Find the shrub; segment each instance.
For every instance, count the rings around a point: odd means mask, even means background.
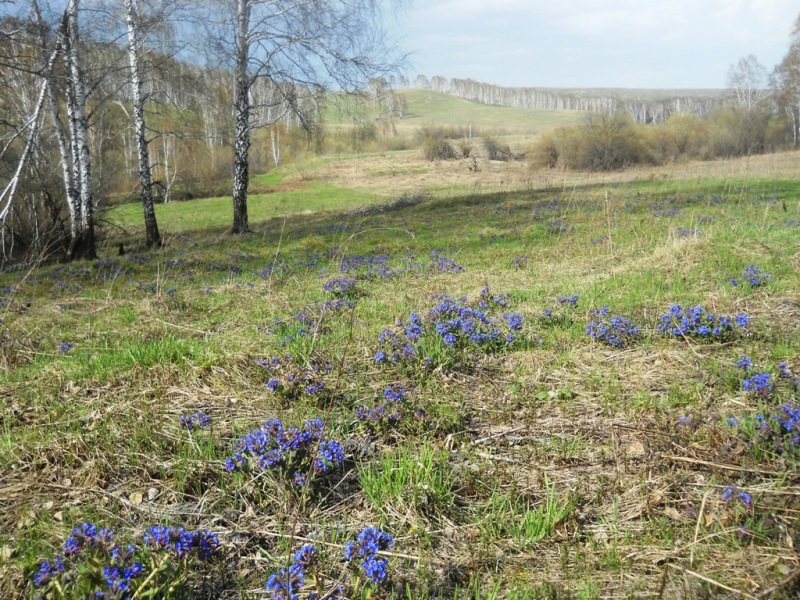
[[[430,161],[445,160],[450,160],[458,158],[458,155],[450,143],[445,139],[432,136],[428,136],[423,140],[422,145],[423,155],[425,159]]]
[[[483,143],[486,154],[488,160],[505,161],[513,161],[522,159],[526,155],[522,154],[518,154],[512,151],[509,145],[498,142],[495,138],[487,136],[483,138]]]

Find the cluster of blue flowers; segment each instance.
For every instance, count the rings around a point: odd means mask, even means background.
[[[390,269],[390,257],[385,254],[380,255],[346,255],[342,257],[340,265],[341,271],[347,273],[357,273],[366,278],[390,279],[396,274],[396,270]]]
[[[312,544],[306,544],[293,555],[294,562],[287,568],[283,568],[269,576],[265,588],[273,600],[295,600],[299,599],[298,592],[305,586],[305,578],[308,571],[316,567],[318,562],[319,552]],[[318,600],[321,596],[315,591],[306,596],[311,600]]]
[[[579,295],[575,294],[570,295],[559,295],[556,299],[556,306],[553,308],[548,308],[544,310],[542,314],[546,319],[550,319],[551,322],[565,318],[564,311],[576,309],[579,299]]]
[[[764,397],[771,397],[776,390],[776,386],[782,389],[789,388],[790,392],[800,389],[800,379],[793,373],[789,367],[788,362],[784,361],[777,364],[778,374],[776,379],[769,372],[752,372],[753,362],[748,356],[744,356],[736,362],[737,367],[745,371],[748,376],[742,381],[742,388],[747,392],[754,393],[759,396]]]
[[[323,285],[323,290],[339,298],[348,297],[352,297],[356,292],[356,285],[357,281],[355,277],[343,276],[327,280]]]
[[[763,285],[772,279],[771,275],[765,272],[755,265],[749,265],[744,268],[740,278],[733,278],[729,280],[729,283],[734,286],[738,286],[741,281],[746,281],[752,287],[758,287]]]
[[[742,380],[742,388],[745,392],[752,393],[763,398],[771,397],[775,391],[775,386],[788,381],[788,387],[795,389],[800,385],[800,381],[790,370],[787,362],[782,362],[778,364],[778,376],[776,380],[772,374],[767,372],[752,372],[753,362],[748,356],[743,356],[736,363],[737,367],[745,371],[748,376]]]
[[[668,202],[666,203],[651,203],[649,206],[652,215],[659,217],[672,217],[680,215],[682,212],[682,208],[675,206],[670,206]]]
[[[752,499],[749,493],[740,490],[732,485],[728,485],[723,491],[722,498],[725,502],[729,502],[733,500],[737,500],[749,511],[752,507]]]
[[[431,261],[430,270],[439,272],[440,273],[459,273],[464,271],[464,267],[457,263],[452,259],[442,254],[438,250],[434,250],[430,253],[429,257]]]
[[[725,339],[731,336],[737,329],[745,328],[749,323],[749,317],[745,314],[739,314],[733,317],[721,315],[716,315],[708,311],[703,307],[698,305],[684,310],[679,304],[672,304],[668,312],[660,316],[657,328],[662,334],[683,337],[695,337],[711,339]]]
[[[376,362],[394,364],[421,360],[423,366],[430,368],[435,362],[433,354],[437,351],[480,349],[485,352],[501,349],[513,344],[523,327],[523,316],[518,312],[503,312],[510,307],[508,294],[495,295],[485,286],[474,304],[469,304],[464,296],[457,300],[446,294],[438,295],[438,302],[424,319],[419,313],[412,313],[407,322],[399,321],[394,329],[384,328],[379,338],[380,350],[373,356]]]
[[[298,600],[302,595],[309,600],[320,600],[324,598],[332,600],[344,600],[344,589],[342,585],[323,595],[319,575],[320,552],[311,544],[306,544],[296,551],[291,565],[282,568],[268,577],[265,588],[271,600]],[[388,575],[388,559],[378,558],[378,553],[393,548],[394,539],[387,533],[375,528],[365,528],[358,535],[355,541],[350,541],[345,545],[344,558],[348,563],[359,559],[360,574],[368,581],[376,585],[386,582]],[[303,594],[303,589],[306,585],[306,578],[312,574],[317,590]],[[357,594],[357,588],[352,593]]]
[[[548,224],[547,229],[547,233],[552,234],[561,234],[570,232],[573,228],[569,225],[562,219],[555,219]]]
[[[379,552],[394,548],[394,541],[391,535],[376,528],[364,528],[358,535],[355,541],[349,541],[345,546],[345,558],[348,562],[360,559],[359,565],[365,577],[373,583],[378,584],[386,580],[387,576],[388,560],[378,557]]]
[[[310,485],[315,478],[330,473],[338,466],[342,465],[345,459],[344,449],[338,441],[323,438],[324,423],[319,417],[305,422],[302,428],[292,427],[285,427],[279,419],[271,419],[235,442],[232,456],[226,459],[223,470],[232,471],[248,467],[255,467],[263,471],[276,470],[297,486]]]
[[[58,347],[59,352],[62,353],[66,353],[70,351],[74,346],[74,344],[70,342],[61,342]]]
[[[771,443],[775,451],[779,453],[786,452],[796,452],[800,447],[800,406],[790,400],[780,406],[777,413],[767,417],[763,414],[757,414],[755,418],[758,427],[756,432],[761,442]]]
[[[585,331],[594,340],[599,341],[616,348],[621,348],[629,346],[637,337],[640,329],[627,318],[619,315],[608,316],[610,311],[609,306],[604,306],[594,311],[594,315],[599,318],[591,321],[586,324]]]
[[[208,428],[211,423],[211,418],[203,412],[199,411],[194,413],[181,415],[179,418],[179,426],[188,430],[192,430],[197,428],[202,429]]]
[[[567,296],[565,295],[559,295],[555,301],[560,305],[568,305],[572,307],[576,307],[579,297],[577,294]]]
[[[775,400],[776,398],[790,396],[776,411],[769,416],[763,413],[755,414],[756,430],[760,443],[771,443],[777,453],[796,451],[800,446],[800,407],[793,398],[800,387],[800,382],[790,369],[787,362],[778,363],[778,377],[766,372],[751,373],[753,362],[749,357],[744,356],[737,362],[737,366],[748,372],[748,376],[742,382],[742,389],[746,392],[750,393],[761,399]]]
[[[266,386],[269,390],[286,400],[294,399],[303,394],[314,396],[321,396],[326,391],[324,378],[332,371],[333,365],[329,362],[322,364],[300,365],[294,364],[292,355],[288,355],[283,358],[273,357],[269,360],[261,359],[257,363],[268,371],[268,380]]]
[[[772,417],[785,433],[792,436],[790,441],[791,445],[796,447],[800,446],[800,406],[790,402],[786,402],[780,408],[780,413]]]
[[[343,273],[358,274],[358,278],[373,278],[389,280],[407,273],[425,274],[433,272],[444,273],[459,273],[465,269],[449,257],[437,250],[433,250],[426,259],[418,260],[408,255],[401,266],[392,267],[390,258],[387,254],[377,255],[346,255],[341,258],[340,268]]]
[[[358,420],[372,428],[396,424],[410,411],[407,401],[407,391],[399,384],[393,384],[385,389],[382,400],[374,403],[372,407],[362,405],[356,408],[355,415]],[[416,421],[427,421],[427,414],[424,409],[418,408],[413,412],[413,416]]]
[[[512,263],[512,267],[516,269],[520,269],[520,270],[528,268],[529,259],[529,255],[518,256],[513,258]]]
[[[761,397],[766,397],[770,396],[773,390],[772,377],[769,373],[763,372],[753,374],[742,381],[742,388],[745,392],[752,393]]]
[[[703,230],[698,228],[687,228],[678,226],[672,234],[674,238],[702,237],[704,234]]]
[[[163,584],[155,577],[164,569],[158,569],[147,578],[143,578],[144,570],[143,563],[135,559],[139,549],[132,545],[121,547],[114,542],[115,532],[106,528],[100,529],[92,523],[84,522],[74,528],[63,547],[64,556],[57,556],[52,560],[42,562],[33,577],[34,585],[44,589],[45,597],[51,588],[57,588],[63,598],[66,586],[73,586],[96,599],[113,600],[127,600],[133,597],[152,595],[153,589],[143,592],[142,587],[151,582],[156,588]],[[182,528],[173,528],[153,526],[144,535],[145,546],[157,552],[165,551],[182,560],[192,556],[202,561],[211,557],[221,546],[216,535],[208,531],[188,532]]]
[[[516,338],[516,333],[522,329],[523,316],[516,312],[502,314],[502,321],[490,315],[490,311],[495,307],[508,308],[506,297],[492,297],[485,287],[479,299],[477,308],[468,305],[465,298],[457,300],[447,295],[439,296],[439,302],[428,314],[434,325],[435,332],[447,346],[462,346],[489,347],[513,343]]]
[[[353,301],[347,298],[342,297],[324,301],[319,301],[305,307],[287,319],[279,317],[274,320],[271,329],[274,334],[282,336],[281,345],[285,345],[299,337],[322,333],[323,331],[322,324],[327,316],[353,309],[355,305]]]
[[[188,531],[181,527],[152,526],[144,533],[144,542],[147,547],[157,550],[165,550],[178,558],[183,559],[194,553],[199,560],[207,560],[219,549],[220,545],[218,538],[214,533],[207,531]]]

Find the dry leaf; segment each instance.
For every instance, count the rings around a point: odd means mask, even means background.
[[[626,452],[629,458],[643,458],[645,454],[645,447],[641,442],[637,441],[631,444],[627,449]]]
[[[135,492],[131,494],[130,493],[129,498],[130,502],[135,505],[139,505],[142,504],[143,500],[143,494],[139,492]]]

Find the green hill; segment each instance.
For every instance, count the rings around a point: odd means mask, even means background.
[[[467,101],[448,94],[426,90],[413,89],[396,92],[405,99],[407,104],[403,117],[394,121],[399,135],[412,133],[420,127],[432,125],[446,127],[472,128],[475,135],[483,133],[518,135],[538,134],[549,129],[578,122],[583,116],[583,112],[539,110],[492,106]],[[330,106],[325,115],[325,121],[332,128],[351,126],[354,120],[352,103],[338,102],[342,108]],[[358,118],[368,121],[378,116],[376,109],[366,109],[357,114]]]

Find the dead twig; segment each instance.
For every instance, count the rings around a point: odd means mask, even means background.
[[[791,473],[785,472],[784,473],[751,468],[740,467],[732,465],[723,464],[680,456],[670,455],[662,455],[662,458],[673,461],[695,464],[726,470],[747,473],[773,476],[778,477],[788,477],[797,478],[797,475],[792,477]]]

